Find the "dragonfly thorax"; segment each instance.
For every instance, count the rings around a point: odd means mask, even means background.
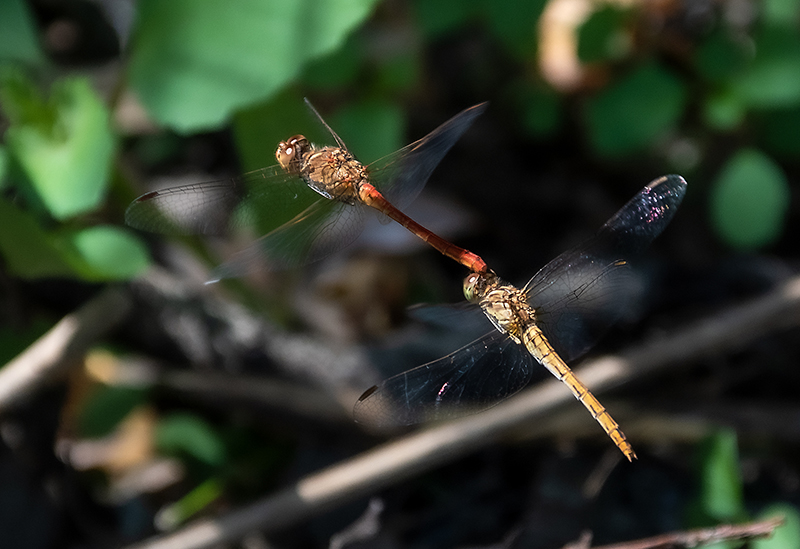
[[[524,331],[534,320],[534,312],[528,303],[524,292],[511,285],[504,282],[491,271],[484,273],[472,273],[464,280],[464,293],[468,300],[481,306],[483,311],[497,329],[507,334],[519,344]]]
[[[367,180],[367,169],[349,153],[345,150],[337,147],[324,147],[310,151],[301,157],[299,172],[310,188],[327,198],[347,203],[352,205],[356,203],[359,195],[359,188],[363,182]]]

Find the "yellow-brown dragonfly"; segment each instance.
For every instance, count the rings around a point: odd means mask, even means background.
[[[466,299],[478,306],[496,329],[450,355],[392,377],[366,391],[354,406],[356,421],[380,428],[419,423],[423,421],[444,419],[488,408],[519,391],[528,383],[537,361],[568,386],[629,460],[637,457],[618,425],[598,400],[565,363],[587,351],[623,312],[634,290],[628,259],[648,246],[664,229],[673,217],[685,194],[686,182],[679,175],[669,175],[651,182],[621,209],[589,240],[549,262],[520,289],[503,281],[492,271],[470,274],[463,283]]]

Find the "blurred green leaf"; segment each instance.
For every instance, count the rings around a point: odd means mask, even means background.
[[[792,158],[800,151],[800,116],[800,106],[789,109],[771,110],[762,114],[763,122],[762,139],[765,146],[772,152]]]
[[[6,267],[12,275],[30,279],[64,276],[75,276],[76,272],[71,268],[69,260],[55,243],[55,239],[49,234],[42,230],[38,223],[30,213],[22,211],[4,199],[0,199],[0,250]]]
[[[733,91],[738,94],[747,105],[756,108],[768,108],[785,107],[800,104],[800,30],[795,26],[764,25],[754,37],[755,47],[755,57],[745,71],[731,82]]]
[[[632,153],[646,148],[661,135],[677,123],[683,112],[687,94],[684,83],[669,71],[655,64],[648,64],[637,69],[588,100],[586,114],[590,140],[596,151],[602,155],[614,157]]]
[[[363,163],[367,164],[395,151],[404,145],[403,141],[405,132],[404,115],[396,103],[375,100],[352,104],[345,107],[334,114],[329,122],[334,129],[346,143],[349,150]]]
[[[7,61],[19,62],[31,65],[39,65],[43,63],[44,57],[39,46],[37,38],[38,33],[32,16],[29,11],[27,3],[22,0],[3,0],[0,4],[0,49],[0,62]]]
[[[702,77],[712,81],[726,81],[746,68],[749,56],[747,45],[743,39],[734,37],[722,27],[709,35],[696,50],[694,62]]]
[[[305,2],[288,2],[280,0],[233,0],[226,2],[211,0],[143,0],[137,4],[139,16],[130,62],[130,80],[145,106],[155,119],[182,132],[218,127],[234,110],[272,95],[301,73],[304,64],[338,47],[352,29],[367,17],[377,0],[309,0]]]
[[[156,443],[158,448],[165,453],[172,454],[184,453],[208,465],[217,466],[222,465],[225,459],[225,448],[221,438],[209,424],[197,416],[185,413],[178,413],[165,418],[159,423],[156,433]]]
[[[165,531],[172,530],[206,508],[223,494],[224,485],[218,478],[212,478],[203,482],[177,501],[167,505],[160,510],[155,519],[155,523],[160,530]]]
[[[107,435],[136,407],[147,402],[148,390],[123,387],[100,386],[90,395],[80,413],[78,420],[79,429],[82,435],[91,438],[97,438]]]
[[[760,2],[761,10],[762,19],[773,24],[793,26],[797,24],[798,18],[800,18],[800,0],[764,0]]]
[[[521,113],[521,119],[525,129],[532,135],[539,138],[547,137],[559,129],[562,121],[561,112],[561,103],[559,95],[551,89],[541,84],[524,84],[516,93],[516,102]]]
[[[578,46],[577,51],[580,61],[584,63],[591,63],[618,60],[628,54],[631,46],[626,26],[628,11],[612,5],[607,5],[594,12],[578,29]]]
[[[390,59],[384,60],[375,67],[377,74],[376,78],[377,82],[377,93],[384,95],[399,92],[407,91],[417,86],[421,78],[422,68],[422,63],[416,51],[407,51]]]
[[[487,21],[495,37],[501,41],[512,52],[524,59],[534,58],[536,49],[537,23],[548,0],[505,0],[501,3],[494,0],[482,0],[483,19]]]
[[[36,192],[53,217],[63,219],[97,208],[103,199],[114,146],[114,142],[109,126],[108,111],[92,89],[86,79],[80,78],[61,80],[53,86],[49,100],[44,100],[20,73],[7,71],[0,78],[0,99],[13,124],[5,133],[9,150],[23,169]]]
[[[737,94],[721,92],[721,93],[710,94],[705,100],[703,107],[703,117],[707,124],[712,128],[722,131],[730,131],[738,127],[743,123],[746,112],[746,109]]]
[[[784,517],[785,523],[776,529],[770,538],[762,538],[753,540],[750,542],[752,549],[800,549],[800,513],[797,508],[793,505],[785,503],[777,503],[767,507],[758,514],[756,520],[764,520],[775,517]]]
[[[149,266],[149,256],[146,248],[140,240],[125,229],[112,226],[95,226],[69,234],[67,239],[78,253],[83,264],[78,267],[82,272],[84,279],[97,281],[122,280],[134,277]]]
[[[790,192],[786,177],[780,167],[770,158],[759,151],[751,149],[744,149],[735,154],[722,169],[715,182],[711,194],[711,215],[714,228],[723,240],[733,247],[745,249],[757,248],[768,244],[780,236],[788,209]]]
[[[339,88],[344,88],[355,81],[364,59],[363,45],[359,38],[358,33],[353,33],[344,41],[343,45],[327,55],[311,61],[304,66],[302,77],[303,83],[314,89],[330,92]]]
[[[0,190],[6,188],[6,177],[8,170],[8,151],[6,147],[0,144]]]
[[[479,13],[478,7],[482,0],[416,0],[414,4],[418,26],[428,38],[434,38],[445,33],[453,31],[462,25],[468,20]]]
[[[709,516],[719,521],[733,521],[740,520],[746,517],[743,496],[743,483],[739,466],[739,460],[736,435],[734,431],[729,429],[722,429],[707,439],[701,448],[700,473],[700,489],[699,498],[700,508]]]

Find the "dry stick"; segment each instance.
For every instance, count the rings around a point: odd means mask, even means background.
[[[135,547],[142,549],[185,549],[210,547],[239,539],[253,530],[270,531],[290,526],[342,503],[367,495],[479,448],[492,444],[509,428],[535,419],[572,400],[571,392],[554,380],[539,385],[485,412],[428,428],[378,447],[316,473],[304,477],[294,485],[245,507],[214,519],[199,520],[173,533],[147,540]],[[774,329],[796,323],[800,310],[800,276],[765,296],[697,323],[672,335],[635,348],[623,354],[590,361],[578,373],[592,391],[601,391],[638,377],[643,377],[667,366],[712,352],[737,348]]]
[[[125,318],[131,307],[131,298],[126,291],[118,287],[107,287],[76,311],[67,315],[24,351],[0,369],[0,412],[5,411],[40,388],[52,382],[94,343]]]
[[[650,549],[691,548],[726,541],[746,540],[756,538],[771,536],[776,528],[784,524],[784,517],[776,517],[757,522],[742,524],[732,524],[681,532],[675,532],[638,540],[596,547],[595,549]]]

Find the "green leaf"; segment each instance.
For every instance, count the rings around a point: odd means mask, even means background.
[[[687,94],[684,83],[669,71],[655,64],[647,64],[624,77],[588,101],[586,114],[590,140],[596,151],[604,156],[616,157],[645,149],[677,123],[683,111]]]
[[[796,25],[797,21],[800,16],[800,0],[764,0],[761,3],[761,13],[763,20],[773,24],[784,25]]]
[[[84,78],[64,79],[53,86],[50,99],[45,102],[19,73],[5,72],[0,79],[0,98],[13,123],[6,133],[7,145],[27,176],[40,199],[54,218],[63,219],[97,208],[103,199],[114,146],[114,141],[109,126],[108,111]]]
[[[755,35],[755,57],[745,72],[731,82],[733,91],[738,94],[746,105],[757,108],[767,108],[786,107],[800,104],[800,33],[795,26],[765,26]]]
[[[221,438],[209,424],[195,415],[180,413],[163,419],[158,425],[156,433],[156,443],[158,448],[165,453],[174,454],[184,453],[207,465],[220,466],[225,460],[225,448]]]
[[[537,23],[547,3],[547,0],[504,0],[500,2],[493,0],[483,0],[482,7],[483,15],[482,19],[487,21],[494,35],[513,53],[524,59],[530,58],[536,47]]]
[[[763,538],[752,540],[750,543],[752,549],[800,549],[800,513],[796,506],[786,503],[777,503],[769,506],[760,512],[756,518],[760,521],[775,517],[784,517],[785,521],[783,525],[778,527],[770,538]]]
[[[4,199],[0,199],[0,252],[6,267],[13,275],[29,279],[65,276],[76,276],[69,260],[64,254],[61,248],[57,246],[53,237],[42,229],[32,215],[19,209]]]
[[[703,107],[703,115],[707,124],[712,128],[723,131],[730,131],[737,128],[743,123],[746,112],[746,108],[737,95],[732,93],[721,92],[709,95],[705,100]]]
[[[630,38],[625,27],[628,11],[615,6],[608,5],[594,12],[580,27],[578,31],[578,46],[577,51],[580,61],[584,63],[591,63],[618,60],[627,55],[631,47]]]
[[[354,153],[361,162],[367,164],[395,151],[404,145],[403,140],[405,132],[404,115],[398,104],[374,100],[358,103],[347,106],[330,117],[329,123],[345,142],[349,150]]]
[[[704,78],[713,81],[725,81],[745,69],[749,58],[747,44],[743,39],[737,39],[724,29],[720,29],[708,36],[696,50],[694,62],[698,70]]]
[[[793,160],[795,156],[800,150],[800,116],[800,106],[788,109],[773,110],[763,113],[763,119],[764,125],[761,134],[764,145],[772,152],[786,156]]]
[[[0,4],[0,49],[0,61],[12,61],[32,65],[41,65],[44,61],[44,57],[39,46],[37,38],[38,33],[32,16],[29,11],[27,3],[22,0],[3,0]]]
[[[558,94],[543,85],[525,86],[520,92],[517,100],[521,114],[521,119],[526,130],[535,137],[546,137],[557,131],[561,123],[561,106]]]
[[[779,237],[782,231],[789,204],[790,193],[787,179],[780,167],[771,159],[759,151],[751,149],[743,149],[733,156],[722,169],[715,182],[711,194],[711,217],[716,232],[731,246],[742,249],[754,249],[767,245]]]
[[[416,0],[414,4],[418,26],[427,37],[432,39],[445,33],[453,31],[478,13],[479,0]]]
[[[108,434],[136,407],[147,402],[148,390],[125,387],[119,387],[101,386],[90,395],[80,413],[78,421],[81,434],[91,438],[101,437]]]
[[[139,17],[131,54],[130,81],[145,106],[155,119],[182,132],[219,127],[234,110],[271,96],[300,74],[305,63],[329,52],[341,45],[348,33],[367,17],[377,0],[317,0],[295,1],[273,0],[231,0],[224,2],[213,0],[143,0],[138,3]]]
[[[701,449],[699,504],[705,514],[719,521],[731,521],[740,520],[746,516],[743,497],[743,483],[739,466],[739,460],[736,435],[734,431],[729,429],[723,429],[713,435],[706,441]]]
[[[95,226],[68,235],[66,239],[77,252],[81,262],[75,267],[81,271],[85,279],[97,281],[122,280],[132,278],[144,270],[149,266],[149,256],[146,248],[140,240],[125,229],[113,226]]]

